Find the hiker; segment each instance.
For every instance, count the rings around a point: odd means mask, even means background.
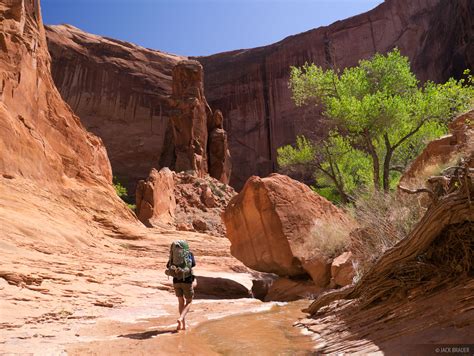
[[[170,248],[169,261],[168,259],[166,274],[173,277],[173,285],[179,304],[179,313],[180,315],[177,321],[177,330],[186,330],[186,323],[185,318],[190,308],[194,296],[195,278],[191,268],[195,266],[194,256],[190,250],[188,243],[184,240],[173,241]]]

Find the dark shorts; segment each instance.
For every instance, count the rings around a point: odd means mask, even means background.
[[[175,293],[177,297],[183,297],[183,296],[188,300],[193,298],[194,296],[194,289],[192,283],[175,283],[173,284],[175,292]]]

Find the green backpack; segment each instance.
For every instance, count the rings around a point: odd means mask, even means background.
[[[192,275],[192,255],[190,251],[188,243],[184,240],[177,240],[172,243],[170,247],[169,258],[167,265],[166,275],[174,277],[183,280]]]

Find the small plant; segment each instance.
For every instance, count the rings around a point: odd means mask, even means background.
[[[121,183],[115,175],[113,178],[113,185],[117,195],[124,201],[127,206],[127,207],[133,211],[135,211],[136,207],[136,205],[130,203],[130,197],[128,196],[128,192],[127,190]]]
[[[306,247],[309,249],[317,249],[325,256],[329,258],[334,258],[342,254],[348,245],[349,241],[349,230],[345,227],[340,225],[337,221],[331,222],[324,222],[320,220],[315,220],[312,232],[312,238]]]
[[[222,191],[211,181],[209,182],[209,186],[211,190],[214,195],[220,197],[221,199],[224,195]]]
[[[122,198],[123,197],[128,195],[127,189],[119,182],[116,176],[114,176],[113,179],[113,185],[118,196]]]

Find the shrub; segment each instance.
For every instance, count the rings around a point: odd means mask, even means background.
[[[136,205],[129,202],[130,201],[130,197],[128,195],[127,189],[123,186],[116,176],[114,176],[113,179],[113,185],[117,195],[124,201],[128,208],[132,210],[133,211],[135,211],[136,207]]]
[[[114,176],[113,179],[113,185],[118,196],[122,198],[128,195],[127,189],[119,182],[116,176]]]
[[[354,206],[347,208],[359,223],[361,227],[351,234],[351,238],[350,249],[354,257],[356,273],[356,279],[361,277],[383,253],[408,235],[414,226],[421,218],[426,210],[414,196],[398,195],[395,193],[386,193],[379,191],[373,191],[358,195]]]
[[[316,220],[314,223],[314,227],[312,231],[312,235],[310,240],[307,245],[307,249],[317,249],[325,256],[329,258],[334,258],[342,254],[346,250],[349,243],[349,231],[345,226],[341,226],[338,222],[324,222],[320,220]]]

